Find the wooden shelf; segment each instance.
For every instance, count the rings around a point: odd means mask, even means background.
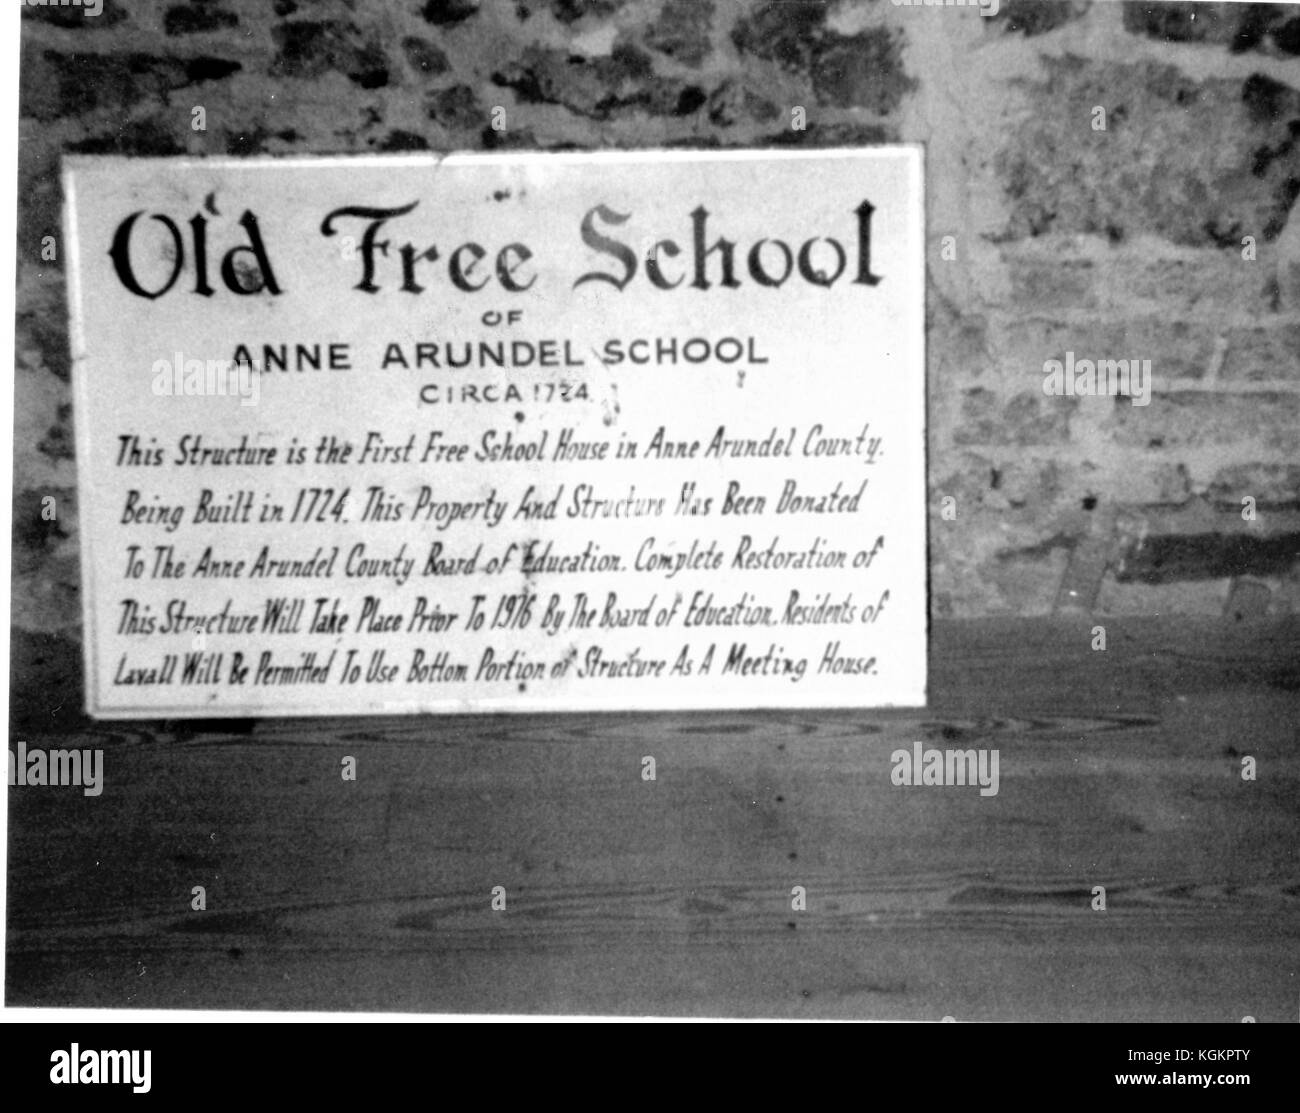
[[[931,706],[923,711],[747,712],[93,724],[60,711],[43,727],[33,672],[14,702],[29,710],[10,737],[33,746],[103,748],[106,788],[92,799],[74,788],[10,789],[8,1005],[939,1019],[1294,1021],[1300,1006],[1300,622],[1085,618],[935,623],[931,649]],[[918,740],[935,747],[998,749],[1000,790],[893,786],[889,754]],[[207,911],[190,911],[192,886],[206,887]],[[357,758],[358,781],[340,780],[343,756]],[[1092,626],[1107,626],[1107,650],[1091,650]],[[793,886],[806,888],[807,911],[791,911]],[[640,779],[644,755],[656,757],[656,781]],[[506,888],[506,911],[489,907],[495,885]],[[1241,779],[1244,756],[1256,758],[1257,780]],[[1106,887],[1106,911],[1092,910],[1095,885]]]

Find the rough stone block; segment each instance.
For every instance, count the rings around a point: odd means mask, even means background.
[[[1222,394],[1206,391],[1163,393],[1154,390],[1150,405],[1135,408],[1125,401],[1116,405],[1113,412],[1115,441],[1120,445],[1163,449],[1167,451],[1251,442],[1266,451],[1300,457],[1300,395],[1276,393]]]
[[[1226,336],[1227,348],[1220,373],[1225,380],[1266,382],[1283,381],[1300,382],[1300,323],[1289,323],[1280,325],[1228,330]]]
[[[355,25],[338,21],[297,21],[278,25],[273,33],[278,52],[271,66],[271,76],[298,79],[313,79],[331,72],[341,72],[361,88],[375,88],[387,85],[389,78],[389,65],[386,53],[377,39],[365,37]]]
[[[417,36],[408,36],[403,38],[401,45],[408,65],[419,73],[426,76],[437,76],[447,72],[451,66],[447,56],[437,45],[427,39]]]
[[[1252,50],[1289,55],[1300,54],[1300,6],[1289,4],[1178,2],[1153,3],[1127,0],[1124,4],[1123,20],[1125,29],[1148,37],[1176,43],[1204,43],[1226,45],[1234,54]]]
[[[1175,67],[1064,57],[1043,57],[1047,79],[1025,82],[1028,100],[1023,121],[1007,132],[1007,142],[994,159],[1009,210],[1003,240],[1029,238],[1053,232],[1096,234],[1117,241],[1137,232],[1154,234],[1178,245],[1238,247],[1244,234],[1266,242],[1278,237],[1300,188],[1300,147],[1293,140],[1300,123],[1300,90],[1259,74],[1242,81],[1223,79],[1194,80]],[[1105,130],[1094,129],[1098,107],[1105,112]]]
[[[667,0],[659,17],[646,33],[645,41],[647,46],[687,66],[699,68],[712,51],[710,35],[714,10],[713,0]]]
[[[1028,38],[1047,33],[1076,20],[1086,13],[1091,6],[1091,0],[1056,0],[1050,3],[1044,3],[1040,0],[1000,0],[998,16],[986,19],[986,25],[990,31],[1005,33],[1022,33]]]
[[[238,26],[238,16],[233,12],[226,10],[209,0],[194,0],[190,3],[173,5],[167,8],[163,20],[164,31],[169,36],[180,36],[217,31]]]
[[[1207,489],[1207,497],[1220,508],[1238,513],[1243,510],[1243,497],[1255,498],[1257,512],[1261,513],[1270,509],[1300,510],[1300,464],[1260,463],[1234,465],[1220,469],[1214,476]]]
[[[991,390],[978,387],[964,391],[960,425],[954,433],[954,443],[961,445],[1009,444],[1027,446],[1067,443],[1069,417],[1078,404],[1078,399],[1069,397],[1049,398],[1041,393],[1025,392],[1003,399]]]

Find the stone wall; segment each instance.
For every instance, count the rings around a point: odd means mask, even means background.
[[[1294,613],[1300,604],[1300,151],[1300,5],[1001,1],[998,12],[873,0],[500,0],[106,0],[98,17],[79,7],[30,7],[23,10],[13,620],[30,654],[79,636],[76,500],[58,169],[62,153],[229,155],[645,147],[821,147],[915,140],[927,144],[928,340],[932,614],[936,617],[1093,610],[1099,613]],[[1151,399],[1046,396],[1043,363],[1071,352],[1077,357],[1151,359]],[[44,237],[55,236],[56,259],[41,259]],[[50,494],[59,510],[51,522],[40,511]],[[201,105],[207,129],[191,126]]]

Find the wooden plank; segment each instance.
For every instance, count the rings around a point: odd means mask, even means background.
[[[14,737],[40,747],[103,747],[106,789],[93,799],[70,789],[11,789],[7,1003],[14,1005],[347,1009],[904,1018],[1294,1020],[1300,1007],[1300,756],[1300,622],[1107,621],[1107,650],[1090,650],[1092,618],[936,623],[931,639],[932,707],[920,712],[817,712],[302,720],[243,723],[71,723],[52,731],[32,714]],[[1000,791],[893,786],[889,756],[914,743],[1000,751]],[[189,911],[191,886],[206,886],[208,911]],[[342,756],[357,757],[359,781],[340,780]],[[490,910],[492,886],[506,887],[507,910]],[[1258,780],[1241,780],[1241,757],[1257,759]],[[1092,911],[1092,886],[1106,886],[1107,911]],[[794,885],[807,889],[807,911],[791,911]],[[640,779],[644,755],[656,757],[656,781]]]

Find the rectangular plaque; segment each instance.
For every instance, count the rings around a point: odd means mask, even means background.
[[[926,585],[922,163],[918,147],[802,153],[640,153],[256,160],[70,159],[66,171],[88,712],[103,718],[548,710],[921,706],[926,696]]]

